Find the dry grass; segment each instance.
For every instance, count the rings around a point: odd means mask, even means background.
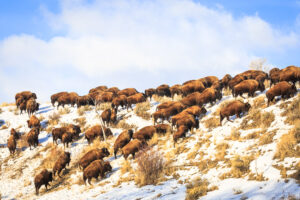
[[[81,116],[84,114],[86,113],[84,112],[91,111],[93,109],[92,106],[88,105],[84,105],[86,106],[82,106],[77,109],[77,113],[80,117]]]
[[[148,112],[146,111],[149,111],[151,106],[149,101],[147,101],[145,102],[136,104],[136,106],[134,110],[134,113],[138,116],[146,120],[149,120],[151,118],[151,114]]]
[[[271,133],[268,133],[266,132],[260,136],[259,139],[259,145],[263,145],[272,143],[273,141],[273,137],[274,137],[276,133],[275,132]]]
[[[158,144],[159,138],[159,137],[157,133],[155,133],[152,138],[148,141],[148,146],[153,146]]]
[[[164,96],[165,97],[157,96],[156,94],[151,97],[155,100],[154,101],[161,103],[167,102],[168,101],[172,101],[172,98]]]
[[[244,139],[248,140],[252,139],[256,139],[260,137],[260,132],[253,132],[251,133],[250,133],[243,138]],[[265,132],[264,130],[263,132]]]
[[[233,140],[239,140],[240,138],[241,133],[240,132],[237,128],[233,127],[231,130],[230,138],[228,139]]]
[[[55,112],[54,111],[52,115],[49,115],[49,125],[54,126],[58,124],[61,116],[60,115],[59,113]]]
[[[223,95],[226,96],[233,94],[232,93],[231,89],[229,87],[225,89],[223,89]]]
[[[262,96],[256,97],[253,101],[252,107],[255,108],[263,108],[267,107],[267,105],[265,101],[265,97],[263,94]]]
[[[119,170],[121,170],[121,174],[123,175],[128,172],[132,174],[134,173],[134,171],[131,165],[130,161],[126,160],[125,159],[121,165],[121,169]]]
[[[241,178],[247,175],[248,172],[249,174],[249,168],[251,161],[255,160],[254,159],[254,156],[246,156],[242,157],[238,155],[236,155],[232,160],[231,158],[229,165],[230,163],[231,168],[230,172],[225,173],[220,176],[219,178],[222,180],[228,178]]]
[[[58,158],[58,157],[62,155],[64,151],[61,147],[58,147],[58,146],[51,143],[50,143],[42,150],[40,150],[44,152],[45,151],[48,149],[50,149],[50,150],[44,158],[40,164],[38,168],[35,169],[35,171],[40,171],[42,169],[52,169],[55,163]]]
[[[226,155],[227,155],[226,151],[229,147],[230,146],[226,143],[220,143],[222,144],[218,144],[216,147],[217,153],[216,152],[215,156],[218,161],[220,161],[224,160]]]
[[[250,109],[249,113],[243,120],[240,127],[242,128],[240,129],[245,129],[262,128],[266,128],[270,127],[271,123],[275,120],[275,116],[273,112],[261,112],[261,110],[257,108],[254,108]],[[249,123],[250,122],[252,123]]]
[[[61,115],[68,114],[71,112],[70,108],[66,107],[64,108],[59,109],[58,113]]]
[[[22,149],[29,146],[26,139],[26,135],[24,134],[22,135],[21,136],[19,140],[17,140],[17,147]]]
[[[187,189],[186,194],[186,200],[194,200],[199,199],[199,197],[206,195],[209,190],[208,189],[208,185],[209,185],[208,181],[199,177],[198,178],[194,180],[186,185]]]
[[[165,163],[164,158],[160,152],[151,148],[146,148],[142,150],[141,150],[137,153],[136,158],[137,168],[135,172],[135,183],[140,186],[142,186],[152,184],[157,184],[160,180],[160,178],[162,178],[164,166]]]
[[[111,108],[111,103],[110,102],[106,102],[104,103],[100,103],[102,104],[98,105],[96,109],[99,110],[99,109],[102,110],[111,109],[112,107]]]
[[[300,148],[298,145],[300,142],[300,121],[297,121],[296,125],[295,126],[292,130],[290,130],[288,134],[282,135],[279,142],[277,143],[277,147],[276,152],[274,158],[278,158],[278,159],[282,160],[286,157],[300,157]]]
[[[215,117],[212,117],[204,121],[201,122],[204,123],[205,127],[209,129],[210,132],[212,129],[217,127],[220,126],[220,119]]]
[[[249,173],[248,180],[264,181],[268,180],[263,176],[263,173],[257,174],[259,173]]]
[[[123,120],[117,121],[119,122],[111,127],[115,128],[128,129],[134,129],[132,130],[137,129],[137,126],[133,124],[128,124],[125,119],[121,119]]]
[[[11,103],[3,102],[4,103],[0,104],[0,107],[15,106],[16,104],[15,103]]]
[[[290,103],[286,109],[282,114],[282,116],[286,116],[287,117],[285,121],[287,123],[291,125],[293,125],[297,122],[296,121],[300,120],[300,111],[299,113],[300,107],[300,94],[298,94],[296,99]]]
[[[74,119],[75,122],[81,127],[85,127],[86,123],[86,117],[82,117]]]

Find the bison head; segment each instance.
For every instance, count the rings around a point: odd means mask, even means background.
[[[104,165],[104,168],[106,172],[111,172],[112,171],[112,167],[108,161],[106,161]]]
[[[106,157],[110,155],[110,154],[107,148],[106,149],[105,147],[101,149],[102,152]]]

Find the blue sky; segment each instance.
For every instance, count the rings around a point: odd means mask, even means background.
[[[260,58],[266,58],[268,67],[277,66],[281,68],[291,64],[299,65],[300,39],[300,1],[258,0],[244,1],[222,0],[191,0],[181,1],[177,0],[135,1],[110,1],[96,0],[92,1],[76,0],[13,0],[9,1],[0,1],[0,94],[1,102],[11,102],[16,92],[23,90],[31,90],[37,93],[40,101],[47,101],[52,93],[64,90],[75,91],[82,95],[86,94],[90,88],[100,85],[117,86],[121,88],[130,87],[135,87],[140,90],[150,87],[155,87],[163,83],[174,84],[209,75],[216,75],[220,77],[227,73],[235,74],[247,69],[251,61]]]

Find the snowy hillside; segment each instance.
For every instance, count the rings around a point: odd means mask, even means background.
[[[174,149],[172,134],[168,132],[164,135],[155,135],[148,143],[152,148],[152,152],[158,152],[163,159],[163,172],[158,178],[156,185],[143,185],[139,179],[137,157],[134,161],[130,156],[126,161],[119,151],[118,155],[116,160],[113,155],[113,145],[116,138],[125,128],[131,128],[135,130],[154,124],[150,116],[155,110],[160,101],[172,100],[168,98],[155,98],[150,101],[135,106],[133,111],[119,108],[117,125],[110,127],[114,135],[105,142],[98,139],[90,146],[84,136],[84,132],[87,128],[100,123],[98,115],[93,107],[86,106],[79,109],[67,106],[63,109],[54,108],[50,103],[43,103],[36,115],[41,120],[42,130],[39,136],[40,145],[36,148],[30,150],[25,141],[25,134],[30,130],[26,122],[29,118],[27,114],[20,114],[15,105],[3,105],[0,109],[0,162],[1,166],[0,187],[1,199],[129,199],[193,199],[197,198],[210,199],[300,199],[299,175],[300,167],[299,139],[300,123],[299,119],[300,95],[298,90],[298,95],[285,101],[280,100],[267,108],[265,93],[258,93],[257,97],[244,99],[252,105],[249,113],[240,118],[231,117],[233,123],[224,119],[220,127],[218,111],[225,103],[234,99],[231,95],[225,96],[212,107],[209,103],[205,106],[207,113],[200,121],[200,128],[189,133],[186,138],[180,139]],[[80,139],[74,142],[65,150],[71,152],[71,162],[60,178],[56,176],[47,192],[43,185],[40,190],[40,195],[36,196],[33,182],[34,176],[44,168],[51,170],[58,154],[64,149],[60,139],[58,145],[53,144],[51,130],[56,127],[60,127],[69,123],[80,124],[82,132]],[[77,162],[83,154],[95,147],[108,147],[111,156],[103,159],[110,161],[113,169],[104,179],[92,180],[92,185],[85,185],[82,179],[82,171],[78,167]],[[7,141],[12,127],[23,134],[17,145],[17,153],[11,156],[7,147]],[[143,118],[137,115],[137,106],[141,107],[149,112]]]

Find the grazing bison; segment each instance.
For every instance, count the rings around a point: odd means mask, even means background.
[[[205,115],[207,111],[204,107],[202,107],[195,105],[196,106],[192,106],[188,108],[187,108],[181,112],[185,112],[194,116],[195,117],[200,117],[201,115]]]
[[[19,107],[21,112],[20,111],[21,115],[24,110],[26,113],[26,101],[25,101],[21,103]]]
[[[115,97],[112,102],[112,108],[116,109],[117,111],[119,106],[121,106],[123,108],[125,106],[127,106],[127,96],[123,95],[122,95]]]
[[[185,114],[187,115],[183,115],[185,116],[181,118],[176,121],[176,127],[179,128],[181,126],[186,126],[190,131],[194,128],[198,129],[199,127],[199,120],[194,118],[192,115],[189,114]]]
[[[10,152],[10,154],[14,154],[14,153],[16,149],[16,139],[14,135],[10,135],[10,136],[7,141],[7,146]]]
[[[53,181],[53,175],[51,171],[50,173],[47,169],[43,169],[45,170],[42,170],[39,174],[35,176],[34,181],[36,192],[37,196],[39,193],[39,188],[43,185],[45,185],[47,191],[47,187],[48,185],[50,186],[49,182]]]
[[[86,179],[88,179],[88,182],[91,186],[91,179],[94,178],[98,179],[99,175],[100,175],[103,180],[104,177],[106,172],[108,172],[112,171],[112,168],[109,162],[108,161],[98,160],[94,160],[89,166],[84,169],[83,176],[84,183],[86,184]]]
[[[69,143],[73,142],[72,141],[72,134],[68,132],[64,132],[66,133],[63,133],[62,138],[61,140],[64,146],[65,149],[65,144],[68,148]]]
[[[33,127],[27,134],[26,136],[27,142],[29,145],[31,151],[31,146],[35,146],[34,147],[38,146],[39,143],[38,138],[39,133],[39,129],[35,127]]]
[[[262,92],[265,90],[265,87],[263,83],[252,79],[248,79],[250,80],[245,80],[234,86],[233,91],[233,96],[236,97],[240,95],[240,96],[244,98],[242,95],[244,94],[242,93],[248,93],[248,97],[254,97],[255,92],[258,90]]]
[[[80,158],[79,163],[79,167],[82,169],[84,169],[91,163],[95,160],[101,160],[105,157],[109,156],[110,154],[107,148],[100,148],[102,149],[97,148],[89,151]]]
[[[154,88],[150,88],[145,90],[145,95],[147,99],[149,97],[151,101],[152,96],[156,93],[156,90]]]
[[[29,100],[30,98],[37,99],[37,98],[36,94],[29,91],[22,91],[24,92],[17,93],[15,96],[15,100],[16,100],[21,97],[23,97],[25,101]]]
[[[101,125],[96,125],[88,129],[85,133],[85,137],[87,140],[89,144],[93,142],[93,141],[96,137],[100,137],[100,140],[103,140],[104,139]],[[105,134],[106,137],[113,135],[112,134],[111,130],[108,128],[103,127]]]
[[[214,82],[219,82],[219,79],[215,76],[206,76],[208,77],[204,77],[206,85],[205,87],[207,88],[212,86]]]
[[[184,106],[181,102],[175,102],[175,103],[168,107],[163,109],[161,109],[152,114],[152,115],[154,122],[154,126],[156,123],[158,118],[162,119],[162,123],[165,119],[166,120],[170,121],[169,120],[170,117],[179,113],[185,108],[185,104]]]
[[[156,94],[159,96],[164,96],[171,97],[171,94],[169,85],[165,84],[163,84],[159,86],[156,88]]]
[[[138,139],[134,139],[132,140],[122,148],[122,153],[125,159],[127,160],[128,157],[131,153],[133,160],[135,156],[136,151],[137,152],[145,146],[146,146],[146,143]]]
[[[269,71],[269,75],[271,83],[270,84],[270,88],[273,84],[274,85],[279,82],[280,76],[280,69],[278,68],[274,68]]]
[[[104,86],[99,86],[95,88],[90,89],[89,92],[90,93],[92,93],[96,91],[101,91],[99,92],[107,90],[107,86],[103,85]]]
[[[61,92],[51,95],[50,99],[51,99],[52,106],[54,107],[55,104],[60,96],[68,94],[68,92],[64,92],[66,91],[62,92]]]
[[[235,115],[240,118],[240,115],[243,111],[243,113],[248,112],[251,106],[249,103],[243,103],[242,101],[236,100],[230,103],[220,110],[220,124],[222,124],[222,120],[226,117],[228,121],[229,121],[233,122],[229,119],[230,116]]]
[[[113,125],[114,124],[117,122],[117,109],[112,109],[111,114],[110,121]]]
[[[175,84],[177,85],[172,85],[174,86],[170,87],[171,97],[173,99],[175,95],[175,94],[180,95],[182,94],[182,86],[179,84]]]
[[[229,82],[232,78],[232,77],[230,74],[226,74],[222,79],[221,81],[224,88],[228,88],[229,86]]]
[[[133,135],[133,130],[131,129],[127,130],[126,130],[121,133],[117,138],[114,144],[114,154],[116,160],[116,155],[119,149],[123,148],[125,145],[129,143]]]
[[[168,101],[164,102],[160,104],[156,107],[156,110],[160,110],[163,109],[168,108],[176,103],[175,101]]]
[[[96,105],[98,105],[102,103],[108,102],[112,102],[112,100],[116,97],[118,96],[115,93],[111,92],[104,92],[102,93],[97,96],[96,97],[95,102],[96,100]]]
[[[19,108],[21,104],[21,103],[26,102],[26,101],[23,96],[21,96],[16,100],[16,104],[17,108]]]
[[[183,98],[180,102],[187,107],[193,106],[194,105],[198,105],[198,103],[201,97],[201,93],[197,92],[193,92],[195,93],[192,93]]]
[[[72,125],[65,126],[67,127],[54,128],[52,131],[53,143],[55,142],[57,145],[57,141],[58,139],[62,140],[62,135],[65,133],[69,133],[71,135],[72,139],[74,138],[78,138],[79,136],[80,131],[81,133],[80,127],[70,124]]]
[[[213,88],[206,88],[198,97],[196,100],[196,105],[200,105],[201,106],[205,104],[210,103],[212,106],[215,101],[216,103],[216,100],[221,100],[222,98],[222,93],[219,91]]]
[[[107,88],[106,92],[111,92],[117,95],[118,92],[120,91],[118,87],[112,87],[108,89]]]
[[[268,100],[268,105],[269,107],[269,103],[273,101],[276,96],[280,96],[284,99],[290,98],[292,96],[297,93],[297,90],[295,86],[285,81],[283,81],[278,83],[266,92],[266,96]]]
[[[39,106],[40,104],[35,101],[36,100],[32,98],[28,100],[26,104],[26,109],[29,115],[30,115],[39,110]]]
[[[196,92],[202,92],[205,88],[205,87],[201,81],[202,80],[195,80],[191,81],[187,83],[182,86],[182,92],[183,96],[187,96],[189,94]]]
[[[174,146],[175,148],[175,144],[179,138],[183,138],[186,137],[186,133],[188,132],[188,127],[187,127],[183,125],[181,125],[181,127],[180,125],[178,129],[173,135]]]
[[[127,111],[129,107],[130,108],[132,109],[132,104],[134,104],[141,103],[146,101],[146,99],[144,95],[145,94],[139,93],[132,95],[127,98]]]
[[[104,110],[101,114],[102,121],[103,121],[106,126],[108,126],[109,122],[110,124],[111,116],[111,111],[112,113],[111,109],[108,109]]]
[[[289,66],[281,70],[280,76],[279,79],[281,81],[283,81],[292,82],[294,86],[298,80],[299,82],[300,80],[300,67],[293,66]]]
[[[244,80],[245,80],[247,79],[243,76],[239,74],[237,75],[231,79],[228,83],[229,88],[233,91],[234,86],[238,84]]]
[[[133,138],[136,139],[143,140],[147,140],[151,139],[154,134],[156,130],[154,126],[146,126],[144,127],[133,134]]]
[[[167,124],[157,124],[159,125],[155,125],[156,133],[160,134],[164,134],[168,132],[169,131],[171,131],[171,126]]]
[[[77,99],[76,104],[78,109],[79,108],[82,106],[89,105],[94,105],[94,102],[91,96],[89,95],[85,95],[83,96],[78,96]]]
[[[65,167],[66,169],[67,164],[69,167],[69,164],[71,160],[70,155],[71,155],[70,152],[64,152],[58,159],[55,163],[53,169],[53,176],[55,176],[57,171],[57,173],[60,178],[60,173]]]
[[[138,93],[138,91],[134,88],[125,88],[127,89],[120,90],[117,94],[118,96],[123,95],[127,96],[127,97]]]
[[[10,132],[10,135],[13,135],[15,139],[19,139],[21,137],[19,135],[13,127]]]

